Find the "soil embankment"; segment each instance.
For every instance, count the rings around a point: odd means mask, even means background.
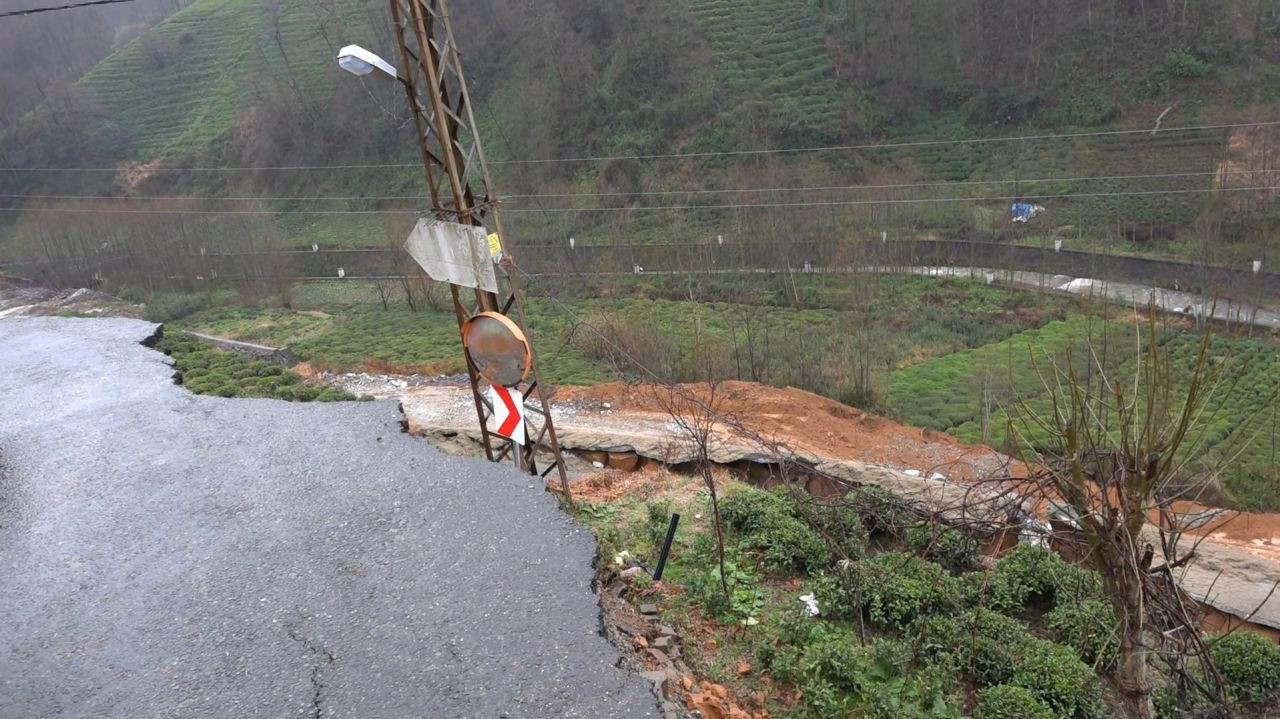
[[[617,383],[558,389],[551,405],[561,443],[565,448],[630,462],[636,455],[670,465],[691,460],[695,453],[673,415],[702,413],[709,406],[726,419],[716,441],[708,446],[710,458],[720,464],[776,461],[780,447],[829,475],[856,482],[876,484],[950,511],[961,505],[969,516],[1008,510],[1008,502],[995,499],[1001,477],[1025,476],[1026,468],[988,447],[963,444],[946,434],[909,427],[794,388],[776,388],[745,382],[724,382],[713,392],[706,385],[684,385],[679,395],[652,386]],[[1196,557],[1179,578],[1192,595],[1226,614],[1280,630],[1280,592],[1269,591],[1280,576],[1280,515],[1223,512],[1190,531],[1209,538],[1197,548]],[[465,380],[438,381],[385,375],[353,374],[322,377],[350,392],[400,399],[412,432],[429,437],[476,437],[474,407]],[[609,494],[604,484],[632,484],[626,473],[607,468],[601,475],[584,481],[594,494]],[[1182,502],[1175,509],[1182,516],[1201,516],[1206,507]]]

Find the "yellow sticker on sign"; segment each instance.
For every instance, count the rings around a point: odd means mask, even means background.
[[[488,235],[488,244],[491,257],[497,257],[502,254],[502,247],[499,234],[495,232]]]

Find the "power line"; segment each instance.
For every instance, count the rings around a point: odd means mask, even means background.
[[[971,197],[915,198],[789,202],[673,205],[630,207],[566,208],[518,208],[504,210],[509,213],[559,212],[648,211],[678,210],[810,207],[947,203],[962,202],[989,202],[995,200],[1007,200],[1007,196],[969,196]],[[1024,194],[1019,197],[1028,200],[1071,199],[1098,197],[1114,197],[1254,191],[1275,191],[1277,186],[1251,187],[1099,192],[1048,194]]]
[[[491,165],[527,165],[634,160],[650,160],[745,156],[907,148],[1089,138],[1134,135],[1159,135],[1280,125],[1280,121],[1241,122],[1157,129],[1145,128],[1070,133],[938,140],[928,140],[788,148],[763,148],[743,150],[680,153],[592,156],[494,161]],[[314,171],[368,169],[399,169],[420,167],[417,163],[371,163],[363,164],[253,166],[152,168],[149,172],[240,172],[263,171]],[[30,167],[8,167],[0,169],[15,172],[119,172],[121,167],[82,168]]]
[[[951,203],[962,202],[989,202],[995,200],[1005,200],[1005,196],[972,196],[960,197],[791,202],[672,205],[662,205],[645,207],[543,208],[514,208],[503,210],[508,213],[554,213],[673,211],[802,207]],[[121,209],[4,207],[0,212],[31,212],[92,214],[245,215],[382,215],[421,214],[419,210],[407,209],[348,210],[238,210]],[[1023,199],[1034,200],[1198,194],[1210,194],[1224,192],[1276,191],[1280,186],[1269,186],[1159,190],[1021,195]]]
[[[1003,137],[971,138],[944,140],[932,140],[794,148],[764,149],[683,153],[651,154],[519,160],[506,161],[499,164],[534,164],[637,160],[680,159],[731,156],[743,156],[886,149],[1028,141],[1072,139],[1143,134],[1152,135],[1170,133],[1271,126],[1280,125],[1280,120],[1263,122],[1223,124],[1162,129],[1138,128],[1119,130]]]
[[[1018,179],[939,181],[915,183],[842,185],[791,187],[643,191],[629,192],[568,193],[522,194],[506,195],[504,199],[656,196],[714,194],[743,194],[781,192],[811,192],[886,189],[905,189],[956,186],[973,186],[1023,184],[1062,182],[1084,182],[1145,179],[1169,179],[1238,174],[1260,174],[1272,172],[1280,174],[1277,170],[1216,170],[1210,171],[1124,175],[1064,177]]]
[[[54,6],[2,12],[0,12],[0,18],[31,15],[48,12],[74,9],[87,7],[122,3],[135,1],[133,0],[89,0],[85,2],[66,4],[59,6]]]
[[[504,195],[499,200],[528,199],[554,199],[732,194],[750,194],[865,190],[880,189],[906,189],[955,186],[972,186],[1151,179],[1171,179],[1199,177],[1280,173],[1276,169],[1221,170],[1189,172],[1093,176],[926,182],[919,183],[873,184],[754,188],[686,189],[679,190],[520,194]],[[157,201],[199,200],[216,202],[293,201],[410,201],[424,199],[418,195],[279,196],[198,196],[182,195],[148,196],[42,194],[14,194],[0,194],[0,198],[52,200]]]

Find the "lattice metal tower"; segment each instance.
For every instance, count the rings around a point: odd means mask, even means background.
[[[464,299],[463,288],[450,285],[459,327],[477,313],[488,311],[508,315],[529,336],[522,284],[512,270],[511,240],[504,227],[476,125],[446,0],[389,0],[400,52],[406,93],[412,111],[432,207],[437,219],[490,228],[501,237],[505,258],[500,265],[500,294],[464,288],[475,297]],[[514,451],[521,469],[544,478],[556,470],[566,499],[570,498],[564,463],[551,416],[548,390],[542,379],[541,368],[534,351],[529,379],[517,387],[525,398],[527,440],[522,447],[490,431],[488,421],[493,412],[482,388],[482,381],[474,363],[467,357],[468,372],[486,455],[493,462],[503,461]],[[495,448],[496,439],[505,445]]]

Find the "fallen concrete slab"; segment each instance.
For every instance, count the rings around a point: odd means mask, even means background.
[[[558,508],[541,484],[501,466],[443,455],[401,431],[402,416],[394,402],[310,404],[198,397],[173,384],[166,357],[139,344],[156,326],[135,320],[24,318],[0,322],[0,601],[0,716],[347,717],[640,717],[660,715],[647,680],[616,667],[620,655],[601,635],[599,600],[592,590],[596,541]]]

